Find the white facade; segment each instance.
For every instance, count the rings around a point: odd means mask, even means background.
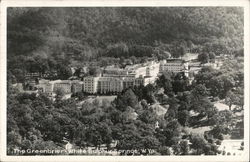
[[[130,88],[128,87],[133,87],[135,84],[135,78],[124,77],[123,79],[122,77],[123,85],[123,89]]]
[[[84,83],[83,82],[84,86],[84,92],[92,94],[97,93],[97,89],[98,81],[99,77],[85,77],[83,81]]]
[[[168,59],[170,60],[165,60],[161,61],[160,65],[159,72],[162,73],[165,71],[173,72],[176,73],[183,72],[184,68],[185,70],[185,65],[182,60],[174,59]]]
[[[53,91],[56,92],[58,90],[63,90],[63,92],[67,94],[70,93],[71,93],[71,81],[65,80],[61,80],[63,81],[58,81],[54,83]]]
[[[41,79],[43,80],[39,80],[39,84],[35,86],[38,88],[36,89],[38,89],[45,93],[49,93],[50,95],[50,92],[52,96],[53,90],[53,85],[54,87],[53,83],[52,83],[48,80]]]
[[[71,93],[82,92],[84,88],[83,86],[83,82],[81,81],[76,80],[71,82],[72,86],[71,91],[73,92]]]
[[[146,76],[154,76],[156,77],[158,75],[160,67],[160,63],[159,62],[151,61],[146,63],[140,64],[139,64],[127,66],[126,67],[125,69],[128,70],[129,74],[134,74],[135,76],[135,78],[137,78],[141,76],[145,77]]]
[[[122,80],[118,78],[108,77],[100,77],[98,81],[98,86],[97,91],[102,94],[113,93],[118,93],[122,92],[123,88],[123,84]]]

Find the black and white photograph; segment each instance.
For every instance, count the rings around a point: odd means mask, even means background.
[[[1,42],[1,47],[5,48],[5,53],[1,53],[1,63],[4,62],[5,84],[6,93],[0,97],[5,101],[5,105],[1,104],[1,111],[5,128],[1,133],[5,138],[4,152],[0,152],[6,157],[18,159],[29,157],[61,157],[63,161],[68,157],[114,157],[118,158],[129,157],[141,158],[150,157],[163,157],[166,162],[168,158],[182,157],[184,162],[187,157],[217,158],[237,159],[239,161],[248,161],[249,147],[246,126],[249,113],[249,95],[249,84],[245,81],[249,74],[248,63],[249,53],[245,36],[247,23],[244,15],[250,10],[243,5],[196,5],[177,6],[165,5],[136,5],[132,6],[122,5],[87,5],[75,6],[68,1],[67,6],[29,5],[20,6],[10,5],[5,8],[5,36],[5,43]]]

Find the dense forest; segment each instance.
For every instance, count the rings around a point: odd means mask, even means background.
[[[114,141],[118,141],[115,150],[135,150],[154,149],[154,155],[215,155],[222,152],[217,149],[226,135],[231,135],[235,132],[242,139],[244,134],[243,125],[243,119],[238,120],[235,116],[235,112],[242,112],[244,108],[244,80],[243,35],[243,9],[239,7],[126,7],[57,8],[8,8],[7,27],[7,75],[8,79],[7,96],[7,154],[14,155],[14,149],[32,149],[36,150],[57,149],[65,149],[65,141],[72,143],[75,148],[100,147],[104,144],[109,151],[115,148],[110,146]],[[178,58],[188,52],[200,54],[198,59],[205,61],[221,54],[231,55],[233,59],[225,59],[220,69],[214,69],[210,67],[203,67],[194,77],[193,83],[189,83],[189,79],[182,73],[175,74],[166,72],[157,79],[155,83],[126,89],[112,101],[95,99],[91,102],[84,102],[91,97],[82,92],[73,94],[70,99],[63,99],[63,94],[56,93],[55,101],[50,100],[45,93],[32,94],[22,93],[12,85],[17,82],[24,82],[26,72],[32,72],[47,73],[56,71],[58,75],[56,79],[68,79],[72,74],[69,67],[76,66],[87,66],[90,70],[90,76],[95,73],[95,66],[104,66],[115,64],[123,65],[127,62],[138,63],[152,58],[160,60],[171,57]],[[229,110],[219,111],[214,104],[222,100],[229,106]],[[197,135],[189,130],[206,126],[212,128]],[[159,115],[155,108],[158,104],[160,108],[166,109],[166,113]]]
[[[170,57],[178,57],[187,52],[201,53],[202,52],[212,52],[216,54],[224,54],[243,55],[243,9],[239,7],[151,7],[117,7],[113,8],[109,7],[73,8],[69,7],[65,8],[14,8],[8,8],[7,27],[7,34],[8,68],[9,72],[15,76],[18,81],[23,81],[22,75],[26,72],[34,72],[58,71],[58,73],[67,73],[69,65],[75,66],[87,64],[90,62],[98,62],[103,66],[114,62],[123,63],[125,58],[131,58],[132,62],[137,62],[144,57],[155,57],[162,59]],[[58,78],[64,79],[62,76]]]
[[[187,78],[182,73],[176,74],[165,73],[152,85],[130,87],[117,96],[114,101],[94,99],[92,102],[87,102],[88,95],[82,92],[73,94],[71,98],[64,100],[61,93],[56,93],[54,102],[51,101],[46,94],[42,93],[37,94],[20,93],[16,88],[11,87],[8,89],[7,108],[7,150],[9,155],[16,154],[13,149],[20,149],[24,150],[29,149],[37,150],[56,149],[65,149],[65,139],[74,145],[75,149],[93,147],[99,148],[103,145],[109,150],[137,150],[152,149],[155,151],[149,155],[215,155],[219,153],[225,154],[217,149],[226,135],[232,135],[237,130],[236,136],[243,138],[244,131],[243,120],[239,120],[235,118],[234,113],[243,110],[244,101],[242,71],[234,70],[232,67],[242,64],[242,60],[233,60],[224,64],[221,71],[215,70],[211,68],[204,67],[195,78],[196,82],[190,85]],[[214,102],[220,99],[224,99],[230,108],[229,110],[224,110],[220,111],[214,106]],[[152,105],[160,105],[169,105],[165,114],[159,114],[157,110]],[[211,129],[202,133],[194,133],[189,130],[193,129],[210,125]],[[119,141],[115,147],[111,147],[112,141]],[[36,154],[50,155],[50,153],[31,153]],[[231,108],[232,105],[236,105],[236,110]],[[32,155],[27,152],[23,155]],[[111,155],[108,153],[101,155]],[[155,126],[158,121],[158,127]],[[83,104],[79,105],[83,100]]]

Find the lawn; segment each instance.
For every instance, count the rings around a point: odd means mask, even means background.
[[[118,96],[114,95],[112,96],[98,96],[95,98],[101,101],[105,99],[106,100],[110,102],[111,102]]]
[[[196,134],[202,134],[203,136],[204,132],[211,130],[211,127],[209,126],[205,126],[203,127],[194,128],[190,127],[187,127],[186,130],[191,133]]]
[[[219,111],[228,110],[229,110],[229,106],[223,103],[221,102],[223,101],[218,101],[214,103],[214,105]],[[234,105],[233,104],[231,108],[232,110],[237,106]]]

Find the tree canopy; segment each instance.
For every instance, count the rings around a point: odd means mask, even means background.
[[[110,58],[130,58],[133,60],[145,57],[155,57],[162,59],[173,57],[181,57],[188,51],[193,52],[214,53],[215,55],[226,53],[238,55],[239,51],[243,51],[243,9],[239,7],[137,7],[93,7],[75,8],[71,7],[63,8],[64,7],[56,8],[51,7],[35,8],[31,7],[27,8],[14,8],[8,8],[7,15],[7,33],[8,69],[16,76],[18,80],[22,80],[20,73],[31,72],[40,72],[42,73],[55,71],[59,72],[58,77],[64,79],[60,74],[68,73],[67,66],[71,63],[74,67],[77,62],[99,61],[100,56],[113,60]],[[107,65],[109,62],[98,65]],[[58,65],[52,64],[56,61]],[[59,59],[68,62],[67,64]],[[212,58],[213,54],[209,54]]]

